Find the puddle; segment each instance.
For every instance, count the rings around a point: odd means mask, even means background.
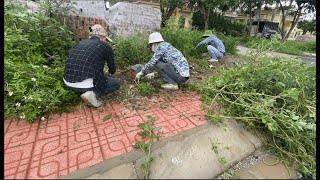
[[[292,169],[290,169],[290,173],[288,170],[285,165],[276,158],[261,151],[256,151],[256,152],[237,164],[216,178],[219,179],[297,179],[297,172]]]

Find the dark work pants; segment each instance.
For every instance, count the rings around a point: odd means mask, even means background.
[[[83,93],[88,91],[92,91],[96,94],[97,98],[98,98],[111,93],[119,89],[120,87],[120,82],[117,80],[109,76],[108,75],[105,87],[103,90],[104,90],[104,92],[100,92],[102,91],[97,89],[102,89],[100,88],[95,87],[89,88],[77,88],[67,86],[71,89],[78,92],[82,92]]]
[[[158,61],[155,67],[157,67],[154,69],[156,69],[159,75],[163,80],[164,81],[170,84],[179,85],[186,82],[189,78],[183,77],[180,74],[176,73],[176,71],[173,65],[169,63],[166,63],[160,60],[161,61]]]

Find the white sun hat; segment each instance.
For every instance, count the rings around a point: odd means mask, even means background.
[[[151,33],[149,36],[149,44],[157,42],[162,42],[165,40],[161,37],[163,36],[158,32],[153,32],[155,33]]]

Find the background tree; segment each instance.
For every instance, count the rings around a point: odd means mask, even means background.
[[[293,4],[294,0],[276,0],[278,3],[280,7],[278,8],[281,10],[282,14],[282,19],[281,17],[282,22],[281,31],[281,37],[283,41],[287,40],[289,37],[292,31],[297,24],[302,14],[302,12],[307,13],[313,12],[316,10],[315,7],[315,0],[296,0],[296,5],[294,6]],[[293,16],[293,20],[290,26],[290,27],[288,32],[285,28],[286,17],[288,16]]]
[[[298,22],[297,27],[302,30],[303,30],[303,35],[307,34],[305,33],[307,32],[311,32],[309,33],[314,34],[316,31],[316,20],[309,21],[305,20],[303,21]]]
[[[209,21],[210,13],[219,11],[221,13],[231,8],[238,6],[238,1],[232,0],[189,0],[188,4],[190,8],[194,10],[198,10],[202,15],[204,20],[205,28],[205,30],[208,30],[209,25]]]
[[[174,11],[178,8],[182,7],[186,1],[184,0],[160,0],[161,19],[161,27],[165,27],[165,24],[167,20],[171,17]]]
[[[247,32],[247,36],[248,34],[250,37],[252,26],[252,19],[254,16],[254,10],[253,10],[256,6],[256,1],[246,0],[241,0],[240,3],[239,7],[240,7],[241,12],[248,16],[249,18],[249,22],[247,22],[246,27],[245,26]]]

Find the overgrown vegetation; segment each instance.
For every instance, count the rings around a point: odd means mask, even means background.
[[[133,35],[127,38],[119,36],[112,44],[112,47],[114,51],[115,55],[115,63],[120,67],[126,67],[132,65],[139,64],[143,64],[149,61],[153,54],[150,48],[148,48],[148,34],[138,32],[134,32]]]
[[[151,50],[148,46],[148,34],[138,33],[140,32],[135,32],[133,35],[127,38],[121,37],[115,40],[111,47],[114,49],[115,55],[115,59],[117,66],[122,67],[126,67],[131,65],[140,64],[144,64],[149,61],[153,54]],[[165,40],[171,44],[176,48],[181,51],[186,58],[190,58],[194,57],[199,58],[201,54],[207,52],[206,46],[196,49],[193,48],[202,40],[202,36],[204,32],[195,30],[187,30],[179,27],[178,18],[172,17],[167,22],[166,26],[160,30],[160,32]],[[232,55],[236,54],[236,47],[238,43],[238,39],[233,38],[220,33],[214,33],[223,41],[226,48],[226,53]]]
[[[55,20],[35,13],[28,13],[25,8],[17,4],[7,4],[5,7],[5,22],[4,27],[5,59],[4,64],[5,68],[4,77],[4,88],[5,94],[4,99],[5,109],[5,118],[11,115],[15,115],[17,117],[31,122],[41,115],[45,112],[57,111],[64,108],[76,99],[76,94],[71,91],[67,90],[62,81],[65,62],[69,51],[75,43],[72,40],[72,33],[68,31],[65,27]]]
[[[305,53],[303,52],[312,53],[316,53],[316,41],[308,41],[302,42],[304,41],[286,40],[288,41],[282,42],[280,46],[273,46],[270,50],[276,51],[277,52],[295,55],[302,55]],[[236,38],[241,44],[247,47],[254,48],[255,48],[264,41],[268,41],[267,39],[261,38],[256,38],[245,36],[244,36],[240,38]]]
[[[218,13],[211,13],[209,16],[209,23],[208,28],[210,29],[214,29],[218,32],[225,35],[229,36],[240,36],[244,34],[245,26],[244,24],[237,22],[233,22],[229,19]],[[194,11],[192,18],[192,25],[200,30],[204,30],[204,28],[205,26],[203,17],[199,11],[195,12]]]
[[[138,124],[140,125],[137,126],[143,130],[137,134],[142,137],[142,141],[136,140],[134,147],[142,150],[146,158],[146,163],[142,165],[145,172],[145,179],[148,179],[150,174],[150,166],[153,160],[153,159],[151,156],[151,148],[155,141],[159,139],[161,135],[161,132],[159,127],[153,127],[154,121],[155,123],[155,118],[152,116],[148,116],[148,121]]]
[[[219,103],[225,111],[221,114],[210,110],[209,115],[212,121],[216,122],[230,118],[243,121],[249,127],[266,135],[266,147],[274,154],[283,160],[285,164],[293,166],[306,176],[316,177],[316,161],[315,157],[316,149],[316,82],[316,69],[297,60],[293,59],[284,59],[258,58],[253,53],[250,59],[238,67],[227,70],[221,69],[218,75],[195,87],[202,95],[202,100],[208,104]],[[270,49],[274,44],[268,44]],[[265,51],[270,50],[265,47]]]

